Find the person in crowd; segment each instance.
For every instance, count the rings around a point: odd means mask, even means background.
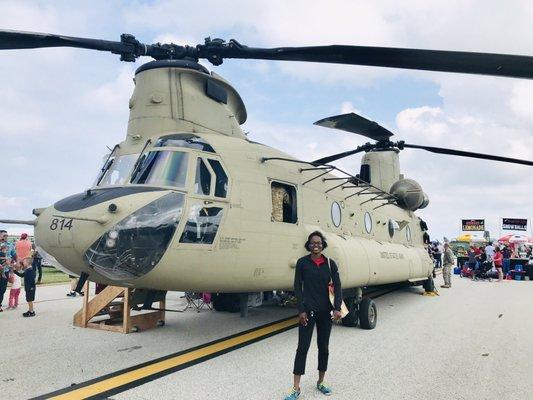
[[[486,261],[487,263],[487,257],[485,252],[485,248],[481,245],[478,249],[479,253],[480,254],[476,256],[476,261],[477,261],[475,270],[474,270],[472,275],[472,279],[476,279],[477,275],[478,275],[480,270],[483,266]]]
[[[441,268],[442,266],[442,254],[439,247],[439,243],[438,242],[434,242],[432,248],[433,257],[435,266],[435,268]]]
[[[471,270],[474,270],[476,268],[476,264],[477,262],[475,249],[473,245],[471,245],[467,254],[468,258],[467,265]]]
[[[494,245],[493,247],[492,242],[489,242],[487,246],[485,248],[485,253],[487,257],[487,261],[492,261],[494,256],[495,250]]]
[[[2,304],[7,287],[9,278],[11,263],[11,259],[9,255],[9,249],[6,243],[0,243],[0,312],[3,312]]]
[[[445,242],[443,248],[444,248],[443,261],[443,273],[444,285],[441,285],[442,288],[451,288],[451,270],[455,262],[453,252],[450,247],[449,243]]]
[[[504,246],[501,252],[502,252],[503,260],[503,273],[505,276],[509,273],[510,267],[510,265],[511,251],[508,246]]]
[[[499,248],[500,247],[496,247],[495,250],[493,258],[494,265],[498,273],[498,280],[500,283],[503,279],[503,270],[502,272],[503,257],[502,253]]]
[[[40,284],[42,279],[42,258],[38,251],[36,250],[35,245],[32,244],[32,256],[33,258],[32,267],[34,271],[37,276],[37,284]]]
[[[15,250],[17,255],[17,259],[21,262],[26,258],[31,257],[32,253],[32,244],[30,240],[29,241],[28,236],[26,233],[22,233],[19,240],[16,241],[15,246]]]
[[[11,286],[9,296],[9,304],[8,309],[17,309],[19,302],[19,297],[21,289],[21,278],[11,270],[9,279]],[[20,269],[19,265],[14,267],[15,270]]]
[[[310,345],[315,324],[317,328],[318,362],[319,375],[316,388],[322,393],[328,396],[332,393],[331,389],[324,383],[324,379],[328,364],[329,346],[329,339],[332,326],[332,320],[338,321],[341,317],[342,291],[338,268],[334,261],[325,257],[321,252],[327,247],[327,243],[321,232],[315,231],[309,235],[305,248],[311,253],[299,259],[296,265],[295,271],[294,288],[299,315],[298,346],[295,359],[293,373],[293,388],[285,400],[296,400],[300,395],[300,380],[305,371],[307,353]],[[332,305],[329,298],[329,281],[333,281],[334,293],[334,304]]]
[[[65,296],[72,297],[76,297],[77,294],[76,291],[75,291],[78,284],[79,278],[75,276],[71,275],[69,275],[70,281],[70,292]],[[83,296],[85,294],[82,292],[79,294]]]
[[[25,317],[34,317],[36,314],[34,310],[33,303],[35,299],[36,286],[35,281],[35,275],[34,271],[31,267],[32,261],[31,257],[25,257],[20,263],[20,267],[21,271],[14,270],[14,273],[20,277],[24,279],[24,286],[25,290],[26,300],[28,304],[28,311],[22,314]]]

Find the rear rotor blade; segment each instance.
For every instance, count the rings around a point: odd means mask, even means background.
[[[234,58],[316,62],[374,66],[409,69],[488,75],[533,79],[533,57],[527,56],[484,53],[398,48],[336,45],[328,46],[266,48],[253,48],[244,46],[232,39],[228,44],[216,39],[212,41],[207,40],[205,45],[198,46],[198,56],[207,58],[216,65],[220,64],[223,58]]]
[[[424,150],[435,153],[442,154],[459,156],[472,158],[481,159],[504,162],[533,166],[533,161],[516,159],[512,158],[484,154],[451,149],[442,148],[429,146],[415,145],[403,143],[403,148],[423,149]]]
[[[314,164],[328,164],[339,159],[349,156],[353,155],[366,150],[366,146],[360,146],[353,150],[340,153],[339,153],[319,159],[312,162]]]
[[[361,135],[377,141],[387,140],[394,134],[374,121],[372,121],[367,119],[352,112],[350,113],[325,118],[315,122],[314,125],[347,131]]]

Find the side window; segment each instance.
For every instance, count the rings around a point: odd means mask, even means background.
[[[227,197],[228,178],[223,168],[219,161],[210,159],[208,161],[216,176],[215,181],[215,197]]]
[[[204,161],[198,157],[197,162],[195,180],[195,193],[202,195],[210,195],[211,179],[211,174]]]
[[[199,204],[191,206],[188,219],[185,226],[184,230],[180,239],[180,243],[212,244],[214,240],[219,227],[223,212],[223,209],[219,207],[204,207]]]
[[[296,188],[293,186],[277,182],[271,182],[272,204],[272,221],[278,222],[293,223],[297,223],[297,211],[296,192]]]

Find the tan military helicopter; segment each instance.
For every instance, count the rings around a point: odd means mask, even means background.
[[[292,288],[296,260],[306,253],[303,244],[309,233],[318,230],[324,232],[329,243],[326,253],[339,263],[346,304],[351,312],[343,321],[347,325],[356,325],[359,319],[362,327],[370,329],[376,325],[376,305],[369,299],[361,300],[361,287],[406,281],[423,283],[426,290],[433,290],[432,263],[424,246],[425,223],[413,212],[428,205],[428,199],[419,184],[400,174],[399,151],[405,148],[417,148],[437,153],[533,165],[530,161],[390,141],[392,133],[375,123],[352,113],[319,120],[317,125],[361,134],[375,141],[353,150],[310,162],[298,160],[278,150],[249,140],[240,127],[246,120],[246,109],[237,91],[221,77],[197,63],[203,57],[218,66],[226,58],[305,61],[418,69],[527,78],[533,77],[533,58],[521,56],[353,46],[332,46],[262,49],[243,46],[234,40],[206,39],[205,44],[194,47],[165,44],[145,45],[126,33],[117,42],[14,31],[0,31],[0,50],[68,46],[119,53],[122,61],[133,61],[141,55],[156,59],[139,67],[135,74],[135,89],[129,102],[130,114],[125,140],[115,146],[101,168],[93,187],[59,201],[50,207],[34,209],[35,221],[17,221],[34,225],[37,244],[70,271],[92,281],[115,285],[163,291],[170,290],[229,293],[257,292]],[[365,151],[359,174],[342,171],[329,163],[340,158]]]

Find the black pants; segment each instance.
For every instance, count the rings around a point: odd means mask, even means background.
[[[329,350],[329,341],[332,325],[331,315],[329,311],[316,313],[316,312],[307,313],[308,317],[308,321],[307,326],[299,325],[299,333],[298,346],[295,359],[293,373],[296,375],[301,375],[305,374],[305,369],[307,353],[309,349],[315,324],[317,328],[318,362],[318,371],[326,371],[327,369]]]
[[[6,291],[8,283],[8,280],[6,279],[0,278],[0,308],[3,302],[4,296],[4,295]],[[2,268],[1,266],[0,268]]]

